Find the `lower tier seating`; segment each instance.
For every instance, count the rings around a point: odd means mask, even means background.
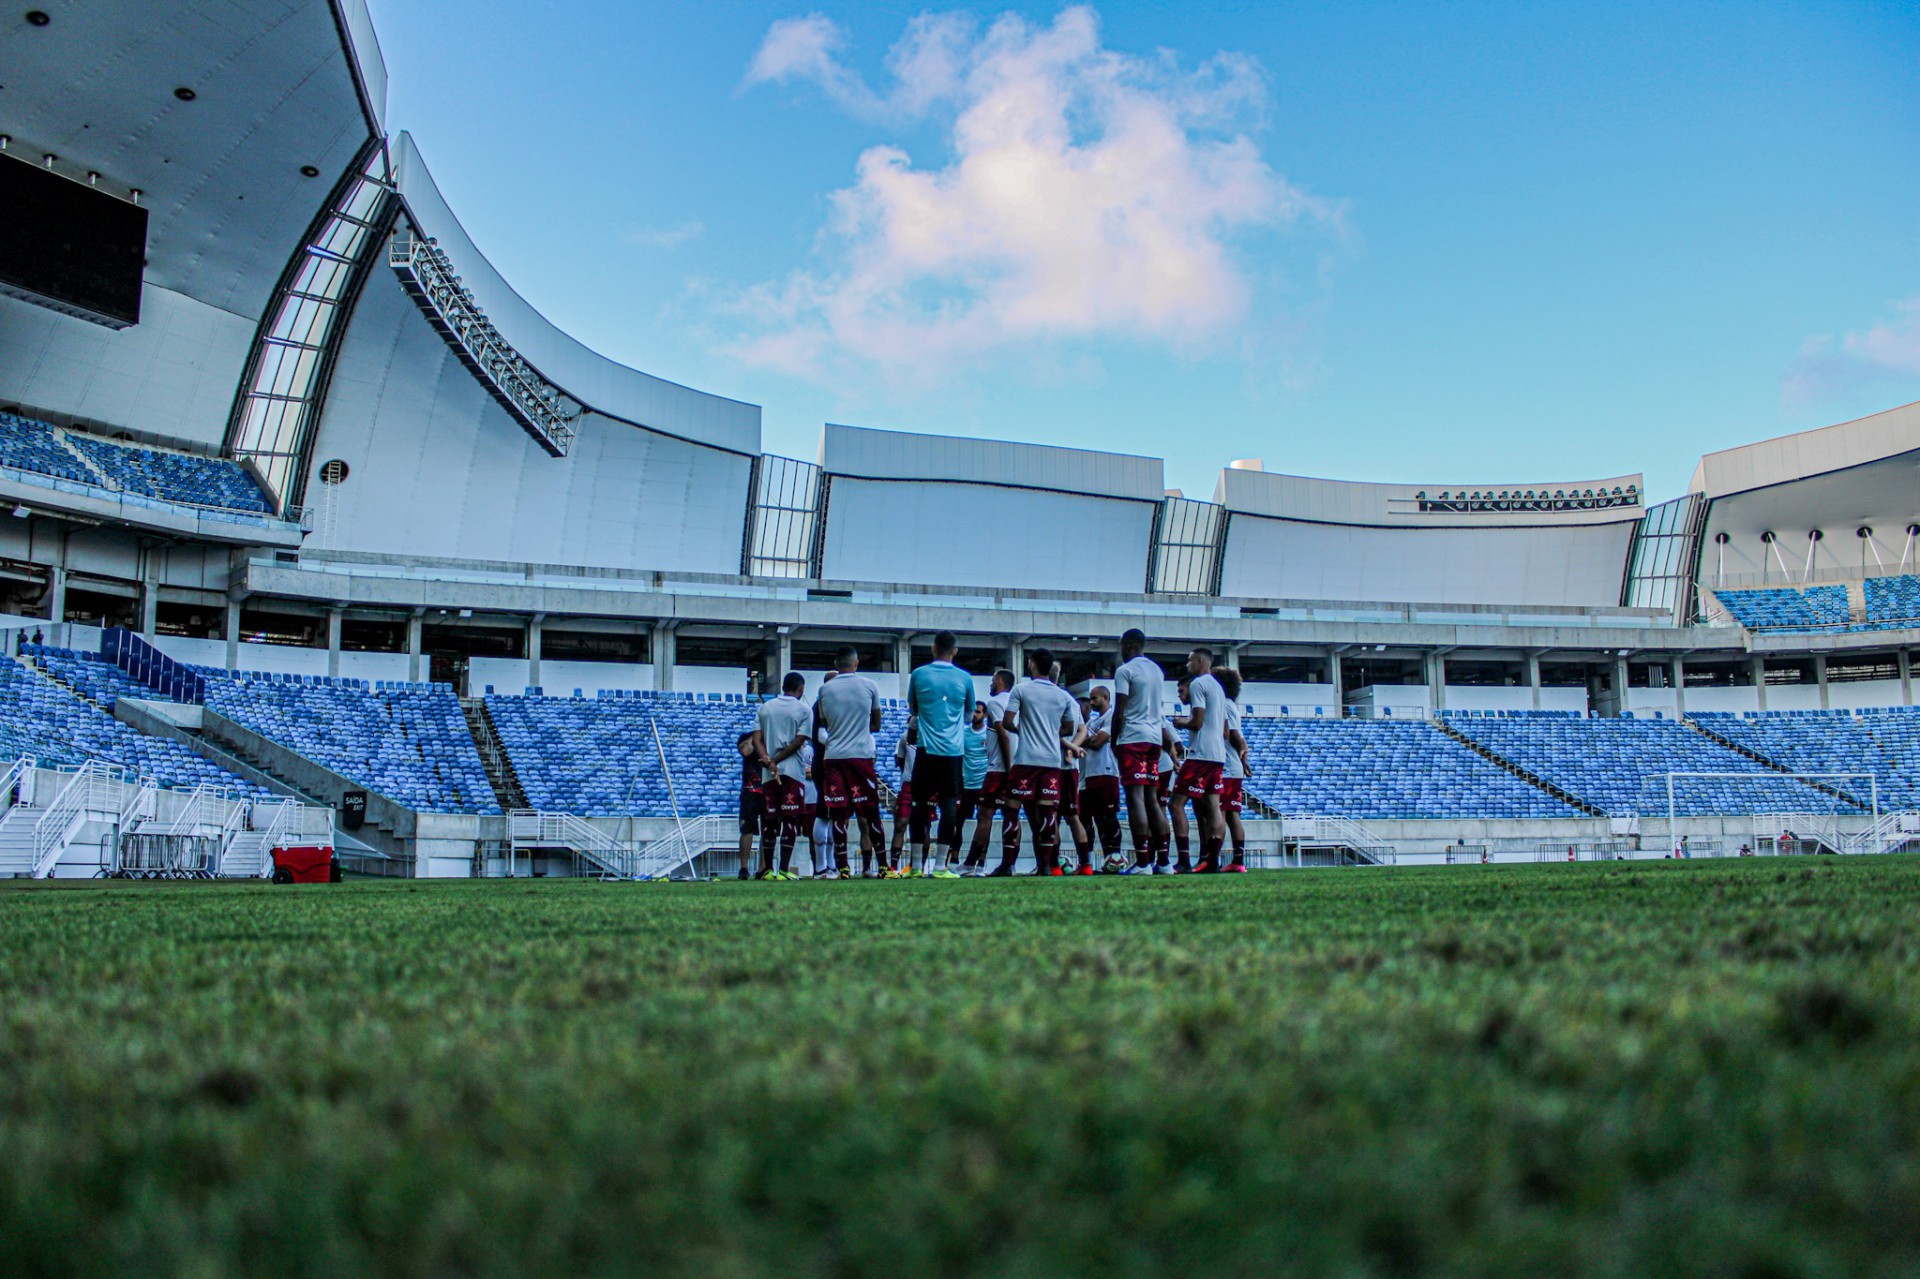
[[[575,699],[492,695],[485,702],[521,785],[532,807],[591,816],[671,816],[677,799],[680,815],[736,812],[742,766],[735,745],[738,735],[753,728],[758,702],[743,700],[717,700],[692,694],[642,693],[630,696]],[[883,728],[876,736],[876,767],[883,781],[896,788],[900,780],[893,749],[906,728],[907,711],[903,701],[883,704]],[[672,795],[660,762],[663,751],[672,777]]]
[[[1423,721],[1278,719],[1250,718],[1242,721],[1253,771],[1245,787],[1260,800],[1283,813],[1363,819],[1532,818],[1583,816],[1577,810],[1509,773]]]
[[[410,684],[373,689],[356,680],[293,682],[226,676],[207,679],[206,706],[231,720],[397,802],[422,811],[490,814],[500,811],[457,698],[449,686]]]
[[[1730,778],[1692,778],[1676,784],[1674,810],[1681,815],[1831,811],[1836,800],[1709,739],[1680,722],[1665,719],[1597,718],[1537,711],[1495,717],[1449,716],[1449,726],[1496,754],[1611,815],[1665,815],[1668,801],[1667,774],[1675,772],[1741,774]]]
[[[205,782],[227,787],[236,793],[266,799],[279,798],[225,771],[174,740],[142,735],[47,676],[10,659],[0,658],[0,760],[10,761],[29,755],[44,767],[72,767],[97,758],[149,776],[164,785],[189,790]]]

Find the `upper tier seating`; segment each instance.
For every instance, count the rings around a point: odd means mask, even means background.
[[[742,768],[735,744],[739,734],[753,728],[759,702],[736,696],[720,700],[697,695],[647,692],[627,696],[580,699],[488,695],[485,702],[531,807],[588,816],[672,816],[676,799],[681,816],[736,812]],[[876,738],[876,767],[883,781],[897,789],[900,778],[892,753],[907,724],[905,702],[883,703],[883,726]],[[672,773],[672,796],[659,757],[663,750]]]
[[[1880,808],[1912,808],[1920,803],[1920,716],[1907,707],[1898,711],[1864,714],[1836,711],[1749,713],[1704,713],[1691,716],[1706,729],[1793,771],[1813,773],[1870,773],[1877,779]],[[1863,802],[1870,802],[1874,789],[1863,779],[1835,779],[1827,783]]]
[[[1822,812],[1834,810],[1838,801],[1720,745],[1676,721],[1626,717],[1597,719],[1550,712],[1514,713],[1501,716],[1448,716],[1448,725],[1488,749],[1610,815],[1665,815],[1668,801],[1667,774],[1673,772],[1752,774],[1754,778],[1685,779],[1674,788],[1674,805],[1677,815],[1743,814],[1761,812]]]
[[[246,470],[235,462],[169,451],[128,446],[77,433],[68,433],[67,439],[125,491],[162,500],[264,515],[273,513],[265,495]]]
[[[145,736],[88,703],[47,676],[10,659],[0,657],[0,761],[32,756],[44,767],[72,767],[97,758],[152,777],[165,786],[189,790],[204,782],[222,785],[239,794],[266,799],[279,798],[206,761],[183,744],[169,739]]]
[[[1920,626],[1920,576],[1903,575],[1868,578],[1863,585],[1868,620],[1881,626],[1910,627]]]
[[[1253,770],[1245,789],[1281,813],[1366,819],[1575,817],[1583,814],[1529,783],[1513,776],[1424,721],[1284,718],[1247,718],[1242,721]]]
[[[78,431],[64,430],[42,421],[0,412],[0,465],[96,489],[105,488],[136,500],[189,504],[240,516],[267,518],[273,515],[272,503],[246,468],[233,461],[110,441]]]
[[[50,476],[88,485],[98,485],[98,479],[79,458],[63,445],[55,428],[43,422],[0,411],[0,464],[42,476]]]
[[[1738,623],[1749,629],[1788,629],[1827,632],[1848,629],[1849,611],[1846,588],[1841,586],[1818,586],[1805,588],[1777,588],[1715,591],[1716,597]]]
[[[361,681],[288,682],[227,676],[207,679],[206,707],[398,803],[421,811],[496,814],[500,811],[458,701],[449,686],[410,684],[370,689]]]

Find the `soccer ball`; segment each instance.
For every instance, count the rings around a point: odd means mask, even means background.
[[[1133,858],[1124,853],[1116,852],[1106,858],[1104,864],[1104,871],[1108,874],[1120,874],[1132,864]]]

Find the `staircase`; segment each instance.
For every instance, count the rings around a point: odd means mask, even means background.
[[[1398,860],[1392,845],[1359,822],[1349,818],[1312,815],[1288,815],[1282,819],[1282,837],[1304,849],[1321,849],[1350,854],[1356,863],[1364,865],[1386,865]]]
[[[1890,812],[1882,815],[1879,820],[1864,831],[1846,836],[1840,852],[1856,854],[1873,854],[1902,851],[1910,845],[1920,841],[1920,812]]]
[[[1598,807],[1487,748],[1456,729],[1443,717],[1435,717],[1429,721],[1436,729],[1505,771],[1588,816],[1596,818],[1610,816]]]
[[[502,812],[511,812],[528,810],[528,800],[502,742],[483,698],[469,697],[460,699],[461,707],[490,785]]]

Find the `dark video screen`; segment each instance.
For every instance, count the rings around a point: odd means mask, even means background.
[[[139,323],[148,210],[10,155],[0,155],[0,288],[118,328]]]

